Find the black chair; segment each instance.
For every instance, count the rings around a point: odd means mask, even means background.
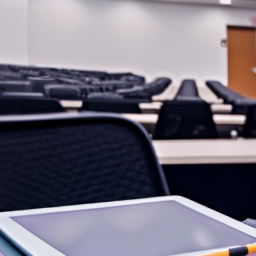
[[[224,103],[230,104],[234,105],[233,106],[232,114],[242,114],[247,115],[247,113],[250,107],[251,106],[255,104],[255,102],[253,99],[244,97],[244,96],[221,84],[220,82],[216,81],[206,81],[206,85],[220,98],[224,99]]]
[[[171,79],[167,78],[159,78],[157,79],[151,83],[147,84],[143,86],[134,86],[133,88],[127,89],[120,89],[116,91],[119,94],[125,97],[126,98],[143,98],[152,99],[150,98],[154,95],[157,95],[163,92],[171,83],[172,82]]]
[[[144,84],[145,82],[145,78],[143,76],[132,74],[134,73],[107,73],[106,78],[108,80],[120,80],[130,82],[132,82],[136,84]]]
[[[129,82],[120,80],[111,80],[107,81],[104,81],[94,82],[93,85],[99,87],[112,87],[114,89],[128,88],[132,88],[134,85],[134,83],[133,82]]]
[[[155,130],[154,139],[196,139],[217,138],[217,133],[215,125],[213,121],[212,116],[211,110],[209,104],[198,98],[194,96],[193,100],[183,100],[165,101],[161,109],[160,108],[159,118]]]
[[[43,97],[43,94],[37,93],[20,93],[6,92],[1,94],[0,101],[0,115],[21,114],[35,114],[46,113],[65,112],[64,108],[60,105],[58,101],[51,99],[47,99]]]
[[[242,136],[248,138],[256,138],[256,104],[250,106],[248,111],[247,116],[246,122],[244,126]]]
[[[34,92],[38,92],[43,93],[44,91],[44,86],[47,84],[51,84],[56,83],[56,80],[50,77],[27,77],[28,80],[31,81],[32,85],[32,91]]]
[[[147,103],[151,101],[147,99],[126,99],[121,96],[117,94],[111,93],[94,93],[91,95],[89,94],[87,99],[83,101],[82,111],[86,110],[87,111],[109,112],[118,113],[141,113],[141,110],[139,106],[140,103]]]
[[[149,136],[141,126],[131,121],[115,115],[109,115],[90,113],[77,115],[59,114],[6,118],[0,118],[0,211],[9,211],[38,208],[83,204],[109,201],[133,199],[169,195],[167,183],[152,146]]]

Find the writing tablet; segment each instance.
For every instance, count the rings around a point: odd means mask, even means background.
[[[84,255],[105,256],[164,256],[243,245],[256,242],[256,229],[239,222],[185,198],[176,196],[103,203],[22,211],[5,213],[0,214],[0,230],[21,249],[31,255],[56,255],[79,256]]]

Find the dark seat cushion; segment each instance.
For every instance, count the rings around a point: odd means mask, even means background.
[[[81,92],[80,88],[76,86],[64,85],[47,84],[46,86],[45,84],[45,95],[48,97],[62,99],[80,99],[81,97]]]
[[[0,92],[31,92],[32,90],[32,83],[30,81],[24,80],[0,80]]]
[[[225,103],[232,104],[233,108],[232,113],[237,114],[242,114],[247,115],[250,106],[254,105],[255,103],[254,99],[247,98],[240,94],[227,87],[226,87],[219,82],[217,81],[206,81],[206,84],[218,97],[223,99]]]
[[[1,97],[6,97],[15,98],[13,99],[18,98],[28,98],[26,99],[33,98],[43,98],[45,97],[43,93],[39,93],[27,92],[2,92],[1,95]]]
[[[17,114],[31,114],[48,113],[61,112],[65,112],[65,111],[58,102],[52,99],[48,99],[37,97],[32,98],[30,97],[0,97],[0,114],[2,115]]]
[[[82,110],[93,111],[103,112],[124,113],[141,113],[141,110],[139,106],[140,103],[144,103],[151,102],[147,99],[128,99],[116,97],[117,98],[109,97],[103,97],[99,98],[92,98],[84,100]]]
[[[44,93],[44,85],[49,84],[57,83],[56,82],[56,80],[50,77],[27,77],[28,80],[32,82],[32,90],[33,92],[37,92]]]
[[[93,93],[89,93],[87,97],[89,99],[123,99],[123,96],[112,92],[95,92]]]
[[[247,138],[256,138],[256,102],[255,104],[250,106],[248,110],[246,122],[243,128],[243,136]]]
[[[191,100],[187,101],[183,100],[168,101],[164,102],[159,114],[159,118],[156,127],[155,132],[154,139],[196,139],[217,138],[217,133],[214,122],[213,122],[211,110],[209,104],[199,99],[197,100]]]
[[[199,96],[196,84],[194,80],[183,80],[181,85],[177,94],[177,96],[190,97],[199,97]]]

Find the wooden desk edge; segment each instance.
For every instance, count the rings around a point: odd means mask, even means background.
[[[194,157],[162,157],[157,155],[159,161],[161,165],[165,165],[192,164],[224,164],[249,163],[256,163],[256,156],[240,156],[242,157],[236,156],[222,156]]]

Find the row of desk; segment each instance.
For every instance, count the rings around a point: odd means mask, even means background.
[[[210,139],[205,140],[166,140],[152,141],[159,160],[162,165],[183,164],[214,164],[237,163],[256,163],[256,139],[240,139],[236,140],[228,139]],[[179,86],[171,85],[161,94],[153,97],[154,102],[139,104],[143,114],[122,114],[122,116],[137,122],[145,126],[152,135],[158,119],[158,113],[162,104],[160,101],[167,100],[173,100],[179,90]],[[223,104],[222,99],[220,99],[206,86],[200,85],[198,89],[200,97],[211,104],[211,109],[213,113],[213,119],[216,125],[244,125],[246,120],[246,116],[229,114],[232,110],[232,106],[227,104]],[[69,112],[73,113],[72,109],[79,108],[82,106],[82,102],[78,101],[61,101],[61,103],[64,107],[69,108]]]
[[[212,140],[209,139],[205,140],[166,140],[152,141],[159,160],[162,165],[183,164],[214,164],[237,163],[256,163],[256,139],[240,139],[236,140],[224,139],[216,139]],[[223,100],[218,98],[207,86],[203,85],[197,87],[200,97],[211,105],[211,109],[213,113],[213,120],[216,125],[244,125],[247,117],[243,115],[231,115],[232,109],[232,105],[226,104],[222,104]],[[171,85],[161,95],[157,95],[152,98],[156,102],[139,104],[143,114],[122,114],[127,118],[131,119],[153,129],[158,119],[157,110],[161,109],[161,103],[156,101],[170,100],[174,99],[179,89],[179,86]]]
[[[161,140],[153,141],[154,148],[160,163],[163,167],[170,190],[173,195],[180,195],[195,201],[217,211],[236,219],[243,220],[250,217],[255,220],[256,216],[255,204],[250,204],[255,196],[256,160],[256,139],[215,139],[193,140]],[[240,115],[231,115],[232,109],[232,105],[223,104],[222,100],[217,98],[215,94],[206,86],[198,86],[199,96],[210,104],[213,115],[213,120],[218,128],[227,126],[236,128],[243,125],[246,120],[246,116]],[[152,110],[151,114],[140,116],[125,116],[136,121],[153,130],[158,118]],[[153,100],[172,100],[175,96],[179,87],[175,88],[170,87],[161,95],[155,96]]]

